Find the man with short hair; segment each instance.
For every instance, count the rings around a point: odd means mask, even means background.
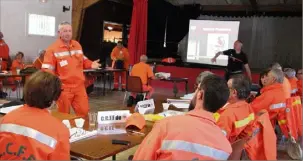
[[[70,107],[72,107],[77,115],[83,117],[87,117],[89,109],[88,100],[84,83],[85,79],[84,76],[83,69],[96,69],[100,67],[99,60],[94,61],[90,61],[83,53],[81,45],[76,41],[72,39],[72,27],[69,22],[64,22],[59,24],[58,30],[59,38],[51,45],[47,48],[42,67],[42,69],[54,74],[58,75],[58,76],[62,82],[62,87],[63,91],[60,97],[57,102],[58,104],[58,111],[65,113],[70,113]]]
[[[148,83],[148,79],[155,79],[154,73],[153,72],[149,64],[146,63],[148,59],[149,58],[145,55],[141,55],[143,56],[140,56],[140,62],[134,65],[132,69],[130,74],[131,76],[135,76],[140,77],[142,83],[142,87],[143,91],[148,91],[147,96],[146,94],[146,99],[149,99],[152,95],[154,91],[154,90]],[[135,92],[134,94],[133,92],[129,98],[128,102],[128,106],[131,106],[136,96]]]
[[[195,96],[192,101],[196,108],[184,115],[179,116],[169,117],[155,123],[152,130],[140,145],[135,154],[133,160],[227,160],[232,151],[230,143],[228,141],[221,131],[221,129],[217,126],[212,114],[222,107],[228,99],[229,95],[229,91],[225,80],[215,75],[210,75],[205,78],[196,90]]]
[[[243,73],[243,66],[244,66],[248,76],[250,80],[252,80],[251,73],[246,54],[242,51],[242,47],[243,45],[241,41],[238,40],[234,42],[234,49],[231,49],[223,51],[216,53],[216,54],[211,60],[213,63],[216,62],[216,58],[222,54],[228,56],[228,60],[227,69],[225,76],[226,81],[228,81],[230,76]]]
[[[40,50],[39,53],[39,57],[35,59],[34,63],[33,61],[33,66],[37,69],[41,69],[44,59],[44,56],[46,51],[44,50]]]
[[[227,84],[229,88],[230,92],[230,93],[227,105],[220,109],[215,116],[215,119],[217,119],[217,124],[222,130],[224,134],[226,134],[227,139],[232,143],[239,139],[240,133],[248,126],[252,123],[255,117],[254,118],[254,113],[251,107],[246,101],[246,100],[250,94],[250,89],[251,85],[250,81],[246,76],[242,75],[233,75],[229,80]]]
[[[48,109],[55,105],[54,101],[55,101],[59,98],[61,91],[61,82],[58,77],[47,72],[39,71],[34,73],[26,83],[24,89],[24,95],[25,105],[8,113],[0,122],[0,160],[70,160],[70,152],[69,131],[65,125],[59,120],[51,115]]]
[[[267,110],[269,113],[270,119],[275,122],[277,114],[284,111],[286,107],[286,98],[284,92],[282,82],[283,84],[284,75],[282,71],[283,70],[273,68],[270,71],[267,75],[264,81],[265,85],[261,90],[261,94],[260,96],[255,98],[251,104],[251,106],[255,113],[257,113],[263,109]]]
[[[298,92],[297,83],[298,79],[296,77],[296,72],[295,70],[290,68],[286,68],[284,71],[285,75],[289,82],[291,86],[291,96],[296,96],[297,92]]]
[[[290,98],[291,96],[291,86],[289,81],[284,75],[283,80],[283,82],[282,80],[284,94],[286,98]],[[273,63],[270,67],[272,69],[277,69],[282,71],[282,66],[278,63],[277,62]]]
[[[116,44],[118,45],[112,50],[111,55],[112,63],[112,67],[114,67],[115,66],[117,61],[123,62],[123,65],[124,69],[128,70],[129,68],[129,56],[128,49],[124,47],[122,41],[120,41]],[[114,72],[114,87],[113,91],[118,90],[119,86],[119,77],[121,77],[122,87],[122,91],[124,91],[126,87],[126,72]]]

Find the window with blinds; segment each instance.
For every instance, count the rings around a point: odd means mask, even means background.
[[[55,21],[55,17],[51,16],[42,15],[34,14],[28,14],[28,35],[48,36],[55,36],[55,29],[56,25]]]

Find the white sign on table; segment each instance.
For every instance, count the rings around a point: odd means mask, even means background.
[[[97,120],[98,124],[104,124],[121,123],[126,122],[127,117],[131,115],[129,110],[120,110],[118,111],[99,111],[98,113]]]
[[[153,114],[154,112],[155,107],[154,100],[152,99],[148,99],[150,100],[139,101],[136,106],[135,109],[135,111],[140,113],[141,114]]]
[[[126,124],[122,123],[119,123],[115,124],[99,124],[98,127],[98,134],[106,135],[121,134],[125,134],[126,132]]]

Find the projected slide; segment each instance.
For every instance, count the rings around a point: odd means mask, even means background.
[[[227,65],[228,57],[222,55],[218,57],[216,63],[212,63],[211,60],[215,55],[218,52],[233,48],[234,42],[238,39],[239,21],[221,21],[199,20],[190,20],[187,51],[187,62],[216,65],[225,66]]]

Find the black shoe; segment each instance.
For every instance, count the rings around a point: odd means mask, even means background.
[[[6,98],[7,97],[7,93],[4,92],[0,92],[0,98]]]
[[[125,92],[127,90],[123,89],[122,88],[122,92]]]
[[[136,102],[134,103],[136,103],[143,100],[144,96],[141,94],[137,94],[136,97]]]
[[[133,96],[129,96],[129,97],[127,101],[127,107],[131,107],[133,105],[134,101],[134,97]]]

